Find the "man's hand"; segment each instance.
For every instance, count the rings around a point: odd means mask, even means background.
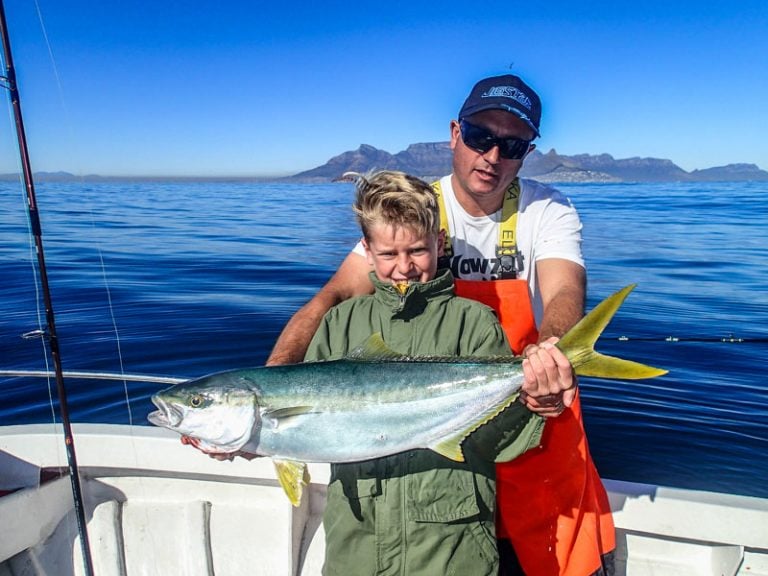
[[[564,410],[572,404],[576,393],[576,379],[569,361],[565,356],[555,345],[558,337],[551,337],[537,345],[533,344],[527,346],[523,352],[526,359],[522,363],[525,379],[522,388],[520,399],[527,408],[534,412],[546,417],[552,417],[560,415]]]
[[[197,439],[186,436],[181,436],[181,443],[184,445],[189,445],[194,447],[204,453],[209,455],[212,458],[220,461],[224,461],[226,460],[231,461],[238,456],[250,461],[255,458],[259,457],[259,455],[242,451],[238,451],[230,453],[216,453],[207,451],[200,447],[199,442]]]

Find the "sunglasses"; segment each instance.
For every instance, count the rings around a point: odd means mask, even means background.
[[[514,137],[497,137],[485,128],[470,123],[465,120],[460,120],[460,128],[462,139],[465,145],[481,153],[486,153],[494,147],[498,146],[500,158],[518,160],[523,158],[530,148],[531,142],[532,141]]]

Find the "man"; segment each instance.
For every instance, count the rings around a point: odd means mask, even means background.
[[[554,344],[583,314],[586,278],[580,247],[580,221],[569,201],[552,187],[516,178],[526,155],[536,147],[532,142],[539,134],[541,107],[539,96],[517,76],[507,75],[478,81],[450,127],[454,172],[434,185],[441,202],[441,227],[447,231],[446,242],[447,263],[456,277],[456,294],[482,301],[496,310],[514,351],[525,356],[526,383],[522,397],[528,408],[546,416],[561,415],[548,421],[540,447],[497,469],[498,509],[497,533],[502,554],[514,547],[514,554],[503,563],[502,574],[584,576],[611,570],[603,564],[616,544],[607,497],[588,451],[572,367]],[[367,262],[359,245],[324,288],[289,321],[268,360],[268,364],[301,362],[310,339],[328,309],[342,300],[372,291]],[[516,556],[523,571],[513,564]]]

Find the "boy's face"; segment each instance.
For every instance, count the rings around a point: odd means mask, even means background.
[[[366,251],[368,261],[373,267],[377,277],[380,281],[394,284],[408,282],[425,282],[434,278],[436,273],[438,258],[442,254],[444,241],[444,232],[434,235],[419,236],[409,228],[382,224],[373,226],[369,231],[369,241],[363,239],[362,243]]]

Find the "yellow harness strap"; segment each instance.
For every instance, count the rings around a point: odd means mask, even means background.
[[[516,278],[518,272],[522,270],[522,261],[517,249],[516,236],[516,229],[520,191],[519,179],[515,178],[507,189],[505,193],[502,209],[502,217],[499,226],[499,237],[496,249],[496,255],[500,260],[501,279]],[[437,196],[440,214],[440,229],[445,231],[444,255],[450,259],[453,255],[444,197],[440,182],[436,181],[431,185]]]

